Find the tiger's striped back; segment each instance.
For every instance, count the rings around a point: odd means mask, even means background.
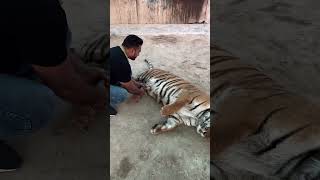
[[[188,102],[175,113],[170,115],[171,117],[176,119],[182,122],[186,125],[196,127],[198,133],[203,136],[207,136],[209,132],[210,126],[210,105],[209,96],[198,88],[192,84],[177,76],[167,71],[159,69],[150,69],[139,75],[137,80],[145,84],[147,88],[147,93],[152,97],[157,100],[158,103],[162,103],[164,105],[168,105],[173,104],[179,101],[183,98]]]

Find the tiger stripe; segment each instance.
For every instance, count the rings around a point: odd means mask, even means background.
[[[211,97],[211,114],[213,121],[212,129],[210,134],[212,140],[210,144],[211,158],[210,166],[216,172],[210,176],[214,179],[229,179],[235,170],[244,176],[236,175],[236,177],[247,179],[253,174],[256,180],[266,177],[293,180],[315,180],[320,179],[320,125],[319,120],[320,114],[320,106],[291,91],[290,91],[257,68],[242,62],[239,58],[235,57],[229,52],[217,46],[210,47],[212,53],[210,65],[211,85],[210,93]],[[201,110],[196,116],[205,114],[206,110]]]
[[[174,125],[162,124],[164,125],[158,124],[152,128],[151,132],[155,134],[162,130],[160,128],[167,130],[176,126],[182,123],[188,126],[192,126],[196,127],[198,133],[202,136],[206,136],[206,132],[210,130],[210,104],[209,97],[207,94],[200,90],[192,84],[173,74],[166,71],[159,69],[155,69],[153,68],[141,73],[136,80],[145,84],[147,88],[147,93],[151,96],[155,98],[157,102],[161,102],[164,106],[169,105],[174,106],[178,99],[182,98],[184,93],[189,98],[186,103],[183,107],[178,109],[175,113],[168,116],[167,123],[171,123],[177,119],[179,121]],[[181,102],[186,100],[180,99]]]

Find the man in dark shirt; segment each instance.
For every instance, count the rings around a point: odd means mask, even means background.
[[[79,58],[71,53],[68,47],[70,43],[70,34],[65,13],[58,0],[34,0],[30,1],[20,0],[15,1],[5,1],[1,3],[0,14],[1,27],[0,29],[1,43],[0,73],[0,171],[11,171],[21,167],[22,159],[17,152],[4,142],[7,138],[17,135],[23,135],[31,133],[45,126],[55,116],[55,109],[60,98],[76,105],[93,107],[97,110],[105,110],[107,97],[104,88],[97,85],[106,79],[105,72],[101,69],[86,66],[81,62]]]
[[[133,96],[137,101],[140,97],[144,95],[144,89],[142,84],[137,82],[132,78],[132,74],[131,67],[127,59],[135,60],[139,55],[143,41],[142,39],[135,35],[128,35],[124,40],[121,46],[117,46],[110,49],[110,60],[109,58],[110,66],[110,104],[109,111],[110,115],[117,115],[117,107],[119,104],[127,99],[129,93],[133,94]]]

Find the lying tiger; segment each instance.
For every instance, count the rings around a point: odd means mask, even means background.
[[[151,134],[157,134],[168,131],[172,130],[183,123],[184,125],[196,127],[196,131],[203,137],[209,137],[210,131],[210,105],[209,96],[204,92],[200,90],[194,85],[171,73],[163,70],[153,68],[152,64],[146,60],[145,61],[149,64],[149,69],[138,76],[137,81],[141,82],[147,87],[146,90],[147,94],[156,99],[158,103],[162,102],[163,106],[161,110],[161,115],[167,117],[165,121],[154,125],[151,130]]]
[[[211,177],[215,179],[242,179],[251,179],[252,175],[256,175],[257,179],[263,179],[263,177],[274,178],[303,180],[320,179],[320,107],[308,101],[304,98],[287,90],[256,68],[243,63],[236,57],[217,46],[212,46],[211,51],[212,55],[210,64],[211,72],[211,102],[213,123],[211,135]],[[245,174],[250,174],[250,178],[245,176]]]

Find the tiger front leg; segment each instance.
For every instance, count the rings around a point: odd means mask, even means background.
[[[169,118],[159,123],[154,125],[151,129],[151,134],[157,135],[158,134],[165,132],[170,131],[174,129],[179,126],[179,125],[183,123],[181,122],[176,118],[174,117],[169,117]]]
[[[168,116],[173,114],[177,112],[183,107],[187,105],[190,101],[190,97],[187,93],[183,93],[183,94],[179,96],[175,102],[171,104],[165,105],[162,107],[160,112],[162,116]]]

